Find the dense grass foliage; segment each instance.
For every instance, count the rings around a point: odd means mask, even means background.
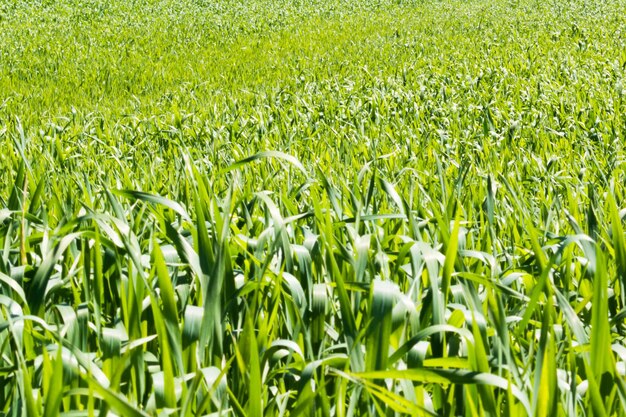
[[[0,416],[335,416],[392,415],[493,416],[626,415],[626,237],[624,233],[626,164],[626,2],[561,1],[216,0],[19,0],[0,3],[0,289]]]

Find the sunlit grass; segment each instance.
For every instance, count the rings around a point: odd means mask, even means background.
[[[625,156],[623,146],[626,84],[623,1],[543,3],[521,0],[516,2],[316,1],[307,2],[77,1],[17,1],[0,5],[0,238],[0,416],[166,416],[551,415],[626,415],[626,327]]]

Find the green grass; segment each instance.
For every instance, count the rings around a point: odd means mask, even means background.
[[[0,257],[0,416],[361,416],[365,415],[520,416],[626,416],[626,236],[624,232],[626,181],[626,58],[624,1],[368,1],[344,0],[276,1],[22,0],[0,4]]]

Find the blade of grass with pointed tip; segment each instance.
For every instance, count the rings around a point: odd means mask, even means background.
[[[178,203],[164,197],[157,195],[139,191],[127,190],[115,190],[111,192],[115,193],[114,194],[128,198],[132,200],[139,200],[157,205],[161,205],[169,208],[181,216],[184,220],[191,221],[190,217],[186,210]]]
[[[264,151],[238,161],[230,165],[221,171],[222,173],[230,171],[241,167],[251,162],[262,159],[267,158],[273,158],[285,160],[291,164],[299,170],[306,176],[308,176],[307,171],[297,158],[283,152],[277,151]]]
[[[530,414],[530,405],[526,396],[517,386],[513,385],[507,380],[501,377],[491,374],[465,370],[456,369],[412,368],[413,369],[349,373],[349,375],[357,378],[374,379],[405,379],[426,384],[442,384],[440,385],[455,384],[483,385],[506,390],[511,389],[515,398],[523,404],[527,412]]]

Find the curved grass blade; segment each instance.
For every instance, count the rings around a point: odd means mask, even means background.
[[[269,158],[273,158],[285,160],[291,164],[299,170],[306,176],[308,176],[308,173],[304,167],[297,158],[291,155],[278,151],[263,151],[256,154],[238,161],[230,165],[221,171],[223,173],[239,168],[249,163],[262,159]]]

